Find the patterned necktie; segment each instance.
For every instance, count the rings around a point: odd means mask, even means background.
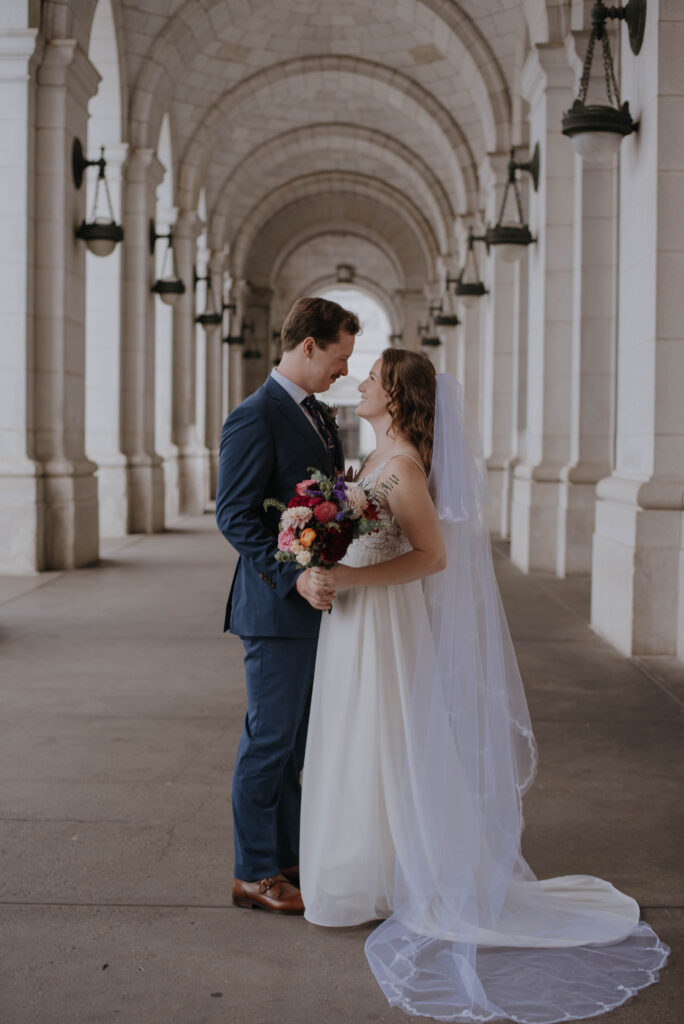
[[[305,408],[311,415],[326,446],[331,465],[335,468],[337,447],[336,443],[336,439],[321,410],[319,405],[313,395],[310,395],[301,401],[301,406]]]

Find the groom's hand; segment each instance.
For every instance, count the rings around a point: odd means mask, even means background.
[[[335,595],[325,577],[325,573],[317,573],[311,569],[305,569],[297,576],[296,587],[299,594],[315,609],[325,611],[332,607],[332,602]]]

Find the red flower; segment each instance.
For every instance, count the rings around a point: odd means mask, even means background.
[[[363,513],[364,517],[369,520],[376,521],[380,519],[380,511],[378,505],[371,499]]]
[[[311,507],[309,504],[310,500],[312,500],[307,497],[302,495],[297,495],[292,497],[288,503],[288,508],[299,507]]]
[[[317,520],[322,523],[326,523],[334,520],[338,512],[338,508],[336,504],[332,502],[321,502],[314,510],[314,515]]]
[[[339,529],[329,528],[326,533],[321,546],[321,559],[329,564],[333,564],[341,560],[346,553],[353,539],[353,524],[349,521],[344,521],[339,524]]]

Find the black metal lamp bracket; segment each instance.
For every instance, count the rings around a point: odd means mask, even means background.
[[[78,191],[82,187],[85,170],[91,166],[97,166],[99,169],[99,178],[104,180],[105,174],[106,161],[104,157],[104,147],[100,147],[101,153],[99,160],[88,160],[85,155],[80,139],[75,137],[72,148],[72,175],[75,187]]]
[[[173,232],[171,228],[167,234],[157,234],[154,220],[150,217],[149,224],[149,250],[151,255],[153,255],[155,250],[156,242],[161,239],[168,239],[169,248],[173,248]]]
[[[591,11],[592,24],[596,27],[600,39],[600,33],[604,28],[606,20],[611,19],[624,20],[627,26],[631,50],[635,55],[639,53],[642,47],[645,29],[647,0],[631,0],[623,7],[608,7],[601,0],[597,1]]]

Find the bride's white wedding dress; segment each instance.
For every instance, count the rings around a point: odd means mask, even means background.
[[[351,925],[391,915],[394,884],[394,844],[392,836],[400,809],[402,770],[406,753],[405,726],[419,633],[427,612],[420,580],[398,586],[370,587],[342,592],[336,597],[332,614],[322,618],[305,760],[300,848],[300,872],[306,919],[320,925]],[[388,560],[411,550],[410,544],[380,498],[383,529],[357,539],[348,550],[343,564],[360,567]],[[387,460],[357,482],[368,488],[374,488]]]
[[[546,1024],[604,1014],[656,979],[669,951],[640,917],[637,903],[602,879],[576,875],[538,881],[521,855],[522,795],[532,782],[536,766],[536,751],[517,665],[495,579],[484,515],[484,468],[475,437],[467,437],[458,384],[445,373],[438,375],[434,454],[430,483],[447,548],[448,568],[422,582],[353,589],[337,595],[332,614],[322,618],[303,778],[300,859],[301,886],[306,918],[317,925],[346,926],[386,917],[365,942],[368,961],[389,1002],[411,1014],[464,1022],[510,1019],[525,1024]],[[381,514],[387,529],[355,540],[343,561],[355,567],[395,558],[411,546],[386,506]],[[374,487],[383,469],[382,464],[359,482]]]

